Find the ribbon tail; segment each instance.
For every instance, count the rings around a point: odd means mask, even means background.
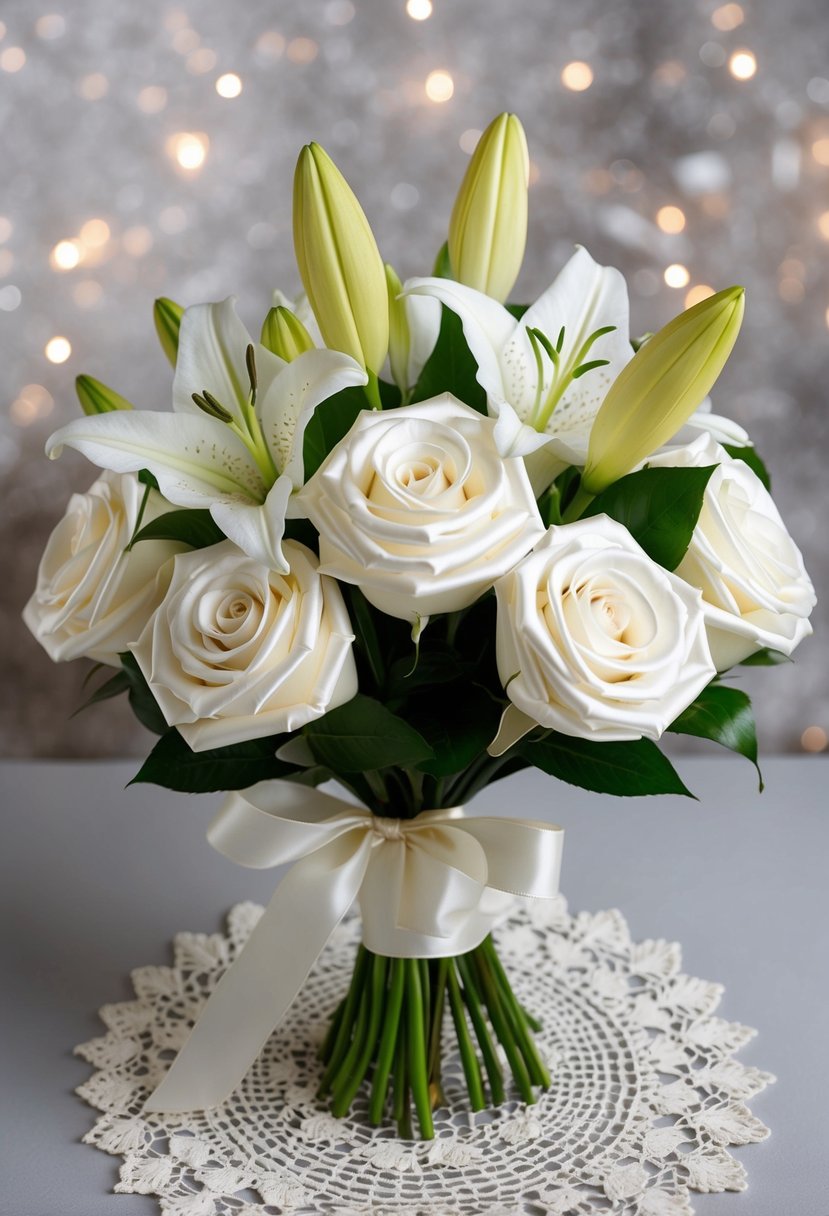
[[[144,1106],[144,1113],[197,1111],[221,1104],[238,1086],[295,997],[330,936],[355,899],[364,878],[372,840],[362,832],[357,843],[350,832],[296,862],[281,881],[263,915],[235,962],[221,979],[168,1072]]]

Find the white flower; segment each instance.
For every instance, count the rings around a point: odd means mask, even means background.
[[[412,293],[434,296],[460,316],[466,341],[478,364],[477,379],[487,393],[489,412],[497,419],[496,440],[502,454],[527,456],[547,447],[549,451],[529,463],[546,465],[546,485],[565,464],[584,464],[591,425],[610,385],[633,355],[629,340],[629,306],[625,281],[618,270],[597,265],[584,248],[578,248],[552,284],[518,321],[502,304],[482,293],[447,279],[411,279],[406,288]],[[540,331],[555,351],[555,361],[542,342],[528,331]],[[574,377],[574,371],[597,360],[607,361]]]
[[[133,534],[146,488],[133,475],[102,474],[85,494],[73,494],[64,516],[51,534],[39,566],[36,589],[22,613],[26,625],[55,662],[84,657],[118,667],[118,655],[137,639],[164,594],[164,578],[155,576],[182,546],[164,541],[141,541],[127,553],[126,548]],[[169,508],[157,492],[150,490],[142,522],[146,523]]]
[[[702,592],[709,643],[717,670],[725,670],[766,646],[787,655],[812,631],[808,618],[817,600],[799,550],[788,533],[773,500],[754,472],[742,460],[734,459],[709,436],[701,436],[688,446],[668,449],[648,459],[648,466],[700,467],[718,464],[707,485],[702,508],[689,548],[675,572]]]
[[[622,525],[602,515],[551,529],[533,552],[495,585],[498,604],[496,647],[498,670],[511,703],[491,751],[497,755],[537,724],[573,736],[597,740],[658,739],[670,723],[686,708],[716,673],[707,645],[700,593],[652,561]]]
[[[368,600],[386,614],[413,621],[468,606],[518,561],[544,532],[522,461],[500,457],[494,441],[494,422],[447,394],[426,402],[381,413],[364,411],[300,494],[300,502],[320,533],[321,571],[359,586]]]
[[[280,545],[291,494],[303,481],[303,435],[308,422],[318,404],[347,386],[365,384],[367,375],[350,357],[328,350],[308,351],[288,365],[253,340],[237,316],[232,297],[220,303],[197,305],[185,310],[181,324],[173,394],[173,412],[119,411],[77,419],[57,431],[47,443],[47,454],[57,458],[64,446],[74,447],[100,466],[122,472],[150,469],[167,499],[182,507],[208,508],[225,535],[251,556],[276,569],[286,569]],[[252,403],[247,349],[253,347],[257,386]]]
[[[169,725],[175,726],[195,752],[296,729],[356,695],[357,677],[351,646],[353,635],[340,591],[333,581],[319,576],[315,554],[295,541],[283,542],[291,573],[277,574],[228,542],[178,555],[166,597],[132,650]]]

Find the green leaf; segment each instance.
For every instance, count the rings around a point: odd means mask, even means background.
[[[368,407],[364,388],[349,387],[334,395],[317,406],[305,430],[303,452],[306,481],[313,475],[334,447],[348,432],[360,413]]]
[[[487,413],[486,393],[476,380],[477,364],[466,343],[460,319],[450,310],[443,306],[440,332],[436,345],[422,371],[411,398],[412,402],[420,402],[443,393],[448,392],[483,414]]]
[[[155,490],[159,490],[159,484],[155,476],[148,469],[142,469],[137,474],[137,480],[142,484]]]
[[[181,792],[203,793],[227,790],[245,789],[261,781],[290,776],[296,772],[295,768],[276,759],[275,753],[279,740],[272,738],[255,740],[195,753],[175,729],[166,732],[159,740],[139,771],[129,784],[150,783]]]
[[[672,732],[711,740],[747,758],[757,769],[760,790],[764,789],[762,775],[759,768],[755,721],[749,696],[740,690],[712,682],[695,700],[667,729]]]
[[[755,667],[760,667],[775,666],[793,662],[790,656],[778,651],[770,649],[761,649],[741,661],[740,666]]]
[[[430,687],[455,681],[470,669],[470,664],[464,661],[453,646],[438,639],[429,639],[427,633],[415,664],[413,652],[397,660],[390,666],[387,686],[388,700],[405,697],[424,686]]]
[[[304,731],[317,761],[334,772],[353,773],[390,767],[403,767],[417,764],[432,757],[432,749],[418,732],[380,703],[359,693],[349,702],[330,711],[321,718],[309,724]]]
[[[674,570],[682,559],[689,545],[701,508],[706,485],[716,465],[699,468],[675,467],[645,468],[622,477],[597,496],[583,513],[584,518],[604,513],[623,524],[650,557],[667,570]]]
[[[128,651],[119,656],[123,669],[129,680],[128,698],[134,714],[145,727],[154,733],[162,735],[168,731],[169,727],[134,656]]]
[[[771,479],[765,464],[758,454],[753,446],[722,445],[729,455],[746,463],[758,477],[766,489],[770,492],[771,486]]]
[[[181,320],[185,309],[180,305],[167,297],[159,297],[154,304],[153,315],[157,334],[163,350],[172,366],[176,366]]]
[[[486,690],[473,684],[463,683],[444,689],[439,697],[426,693],[422,701],[422,709],[415,709],[411,718],[434,752],[434,758],[420,763],[418,769],[435,777],[443,777],[459,773],[485,754],[486,748],[496,734],[502,708],[488,694]]]
[[[195,549],[208,547],[224,540],[224,535],[215,523],[207,509],[184,509],[167,512],[143,526],[136,536],[133,543],[148,540],[163,540],[176,541],[190,546]]]
[[[116,672],[113,676],[100,686],[71,714],[72,719],[84,710],[91,706],[127,692],[131,687],[129,675],[121,670]]]
[[[588,790],[622,796],[638,796],[662,794],[679,794],[693,797],[669,761],[652,741],[644,739],[627,742],[594,742],[550,731],[538,740],[530,736],[516,745],[516,752],[539,769],[568,783]]]

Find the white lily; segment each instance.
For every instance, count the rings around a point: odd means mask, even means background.
[[[536,456],[528,463],[534,483],[544,474],[548,485],[556,467],[584,463],[591,426],[609,386],[633,355],[629,340],[629,308],[626,284],[619,270],[598,265],[584,248],[579,247],[547,290],[518,320],[502,305],[487,295],[447,279],[427,278],[410,280],[405,286],[408,293],[435,297],[459,316],[469,348],[478,363],[477,379],[487,393],[489,414],[497,419],[496,441],[503,456]],[[546,466],[545,472],[533,469],[533,464]]]
[[[316,406],[346,387],[366,384],[366,373],[351,357],[329,350],[310,350],[288,364],[252,340],[236,313],[233,296],[224,302],[188,307],[182,319],[173,390],[173,412],[130,410],[80,418],[59,429],[47,442],[47,454],[55,459],[65,446],[75,448],[99,466],[118,472],[150,470],[167,500],[184,508],[208,508],[218,527],[247,554],[281,572],[288,572],[281,545],[291,494],[303,484],[303,434]]]

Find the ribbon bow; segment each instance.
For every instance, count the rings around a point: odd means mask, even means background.
[[[272,780],[228,797],[208,830],[209,843],[237,864],[263,869],[294,861],[240,954],[218,984],[168,1073],[146,1103],[145,1112],[174,1112],[204,1109],[220,1104],[236,1088],[289,1007],[337,924],[359,897],[365,946],[372,952],[391,957],[435,958],[465,953],[481,943],[505,907],[505,895],[551,898],[557,894],[564,830],[531,820],[493,817],[466,818],[462,807],[426,811],[409,820],[379,818],[366,809],[296,783]]]

